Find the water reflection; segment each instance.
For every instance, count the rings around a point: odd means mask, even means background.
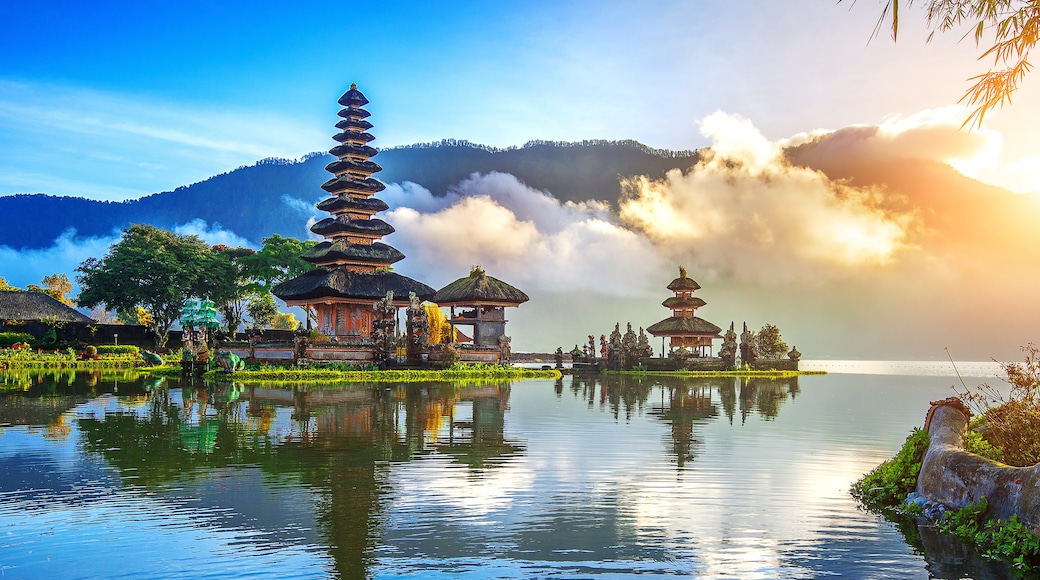
[[[648,414],[668,423],[671,429],[671,452],[680,468],[695,458],[694,450],[700,443],[695,432],[696,426],[708,423],[718,416],[720,405],[731,426],[738,414],[743,425],[753,413],[767,420],[776,419],[783,403],[799,394],[798,377],[776,379],[756,377],[681,377],[630,375],[612,375],[574,376],[569,389],[576,398],[586,401],[589,409],[609,410],[615,420],[631,421],[634,415]],[[562,397],[564,382],[561,378],[556,384],[557,397]],[[718,405],[714,402],[716,392],[718,397]],[[656,388],[659,398],[653,394]]]
[[[214,502],[212,486],[236,486],[228,471],[259,469],[265,479],[295,482],[318,493],[313,521],[336,563],[337,572],[344,577],[362,577],[371,563],[378,539],[389,464],[439,452],[472,469],[492,468],[503,458],[523,452],[523,445],[504,436],[510,388],[508,384],[459,387],[446,383],[331,389],[249,387],[231,383],[175,387],[150,385],[144,402],[124,397],[118,407],[81,407],[77,419],[86,451],[100,456],[117,470],[124,485],[142,486],[162,491],[192,489],[203,504],[219,504],[240,513],[251,514],[250,503],[265,503],[256,495],[270,494],[270,488],[236,488],[235,495]],[[81,400],[67,396],[54,413],[61,417]],[[291,521],[271,522],[276,527],[290,527]],[[264,519],[279,519],[269,512]]]
[[[393,577],[428,574],[464,577],[695,575],[715,577],[924,576],[926,564],[934,577],[983,576],[991,569],[958,544],[940,536],[908,539],[857,509],[845,490],[852,477],[870,468],[863,452],[876,450],[828,410],[849,407],[859,390],[827,378],[805,379],[804,396],[797,380],[612,376],[495,384],[340,385],[317,389],[291,385],[267,387],[145,378],[123,373],[25,373],[3,377],[9,386],[0,394],[0,521],[10,533],[0,545],[0,572],[20,577],[134,574],[144,577],[175,575]],[[924,562],[906,544],[928,554]],[[170,549],[154,550],[158,538]],[[178,557],[174,544],[191,558]]]

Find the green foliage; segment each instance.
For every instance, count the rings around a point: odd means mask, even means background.
[[[1006,396],[996,389],[986,384],[957,393],[962,399],[978,416],[987,441],[1001,452],[1004,463],[1014,466],[1030,466],[1040,463],[1040,350],[1031,343],[1021,348],[1025,354],[1025,360],[1020,363],[1002,363],[1010,388]]]
[[[135,345],[100,345],[96,347],[98,355],[127,355],[136,357],[139,352],[139,348]]]
[[[0,332],[0,348],[9,348],[16,344],[20,344],[29,343],[35,340],[35,338],[32,334],[17,332]]]
[[[758,333],[754,334],[754,339],[759,357],[770,359],[778,359],[784,357],[789,350],[788,345],[781,338],[780,330],[775,326],[771,324],[767,324],[762,327]]]
[[[928,26],[931,30],[928,39],[932,39],[936,33],[944,34],[948,32],[968,30],[977,45],[981,45],[988,34],[992,34],[993,45],[978,56],[979,60],[993,59],[993,67],[987,72],[970,78],[975,83],[960,100],[976,106],[964,123],[981,126],[985,113],[1012,100],[1011,96],[1032,67],[1028,60],[1029,53],[1040,37],[1040,3],[1033,0],[925,0]],[[874,32],[875,37],[883,27],[886,20],[890,19],[893,40],[898,37],[900,0],[886,0]],[[913,6],[914,0],[905,0],[903,4],[908,7]]]
[[[914,491],[924,454],[928,446],[928,432],[922,429],[915,428],[907,438],[905,443],[895,456],[879,465],[852,486],[851,494],[872,510],[885,511],[894,509],[902,505],[907,495]]]
[[[313,241],[302,241],[289,237],[285,237],[276,234],[263,239],[263,246],[261,250],[251,255],[243,256],[239,261],[249,279],[254,280],[268,291],[276,284],[300,275],[314,268],[312,264],[302,259],[300,255],[318,243]]]
[[[991,460],[1003,463],[1005,462],[1004,455],[1002,450],[994,446],[978,431],[971,430],[966,434],[965,443],[965,450]]]
[[[231,248],[222,244],[211,247],[214,253],[215,269],[220,269],[229,274],[223,278],[215,280],[213,291],[208,297],[213,301],[224,320],[224,330],[228,335],[233,337],[243,321],[246,299],[250,293],[260,290],[260,286],[250,281],[248,276],[246,263],[256,252],[249,248]]]
[[[262,330],[270,326],[275,317],[278,313],[277,305],[272,295],[268,292],[260,292],[250,296],[247,302],[246,311],[251,320],[250,324],[250,328],[254,330]]]
[[[78,280],[82,289],[77,301],[81,306],[92,308],[101,304],[120,313],[136,313],[139,306],[148,311],[153,319],[152,328],[156,332],[158,345],[165,346],[168,331],[179,317],[182,306],[188,298],[215,294],[218,289],[218,282],[234,276],[234,272],[228,269],[226,262],[219,259],[209,246],[195,236],[183,236],[146,225],[132,225],[102,259],[89,258],[76,269],[80,273]]]
[[[946,512],[937,525],[942,532],[953,535],[961,541],[971,544],[985,557],[1006,562],[1013,568],[1020,571],[1031,571],[1040,565],[1040,538],[1034,534],[1013,514],[1009,520],[986,520],[984,515],[988,507],[987,499],[983,498],[979,501],[957,510]]]
[[[93,345],[89,345],[84,348],[84,356],[89,358],[93,358],[94,356],[98,355],[97,347]]]

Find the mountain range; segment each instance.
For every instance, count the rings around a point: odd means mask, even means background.
[[[295,200],[309,208],[328,195],[319,186],[331,176],[324,168],[334,157],[314,152],[298,160],[267,159],[191,185],[122,202],[106,202],[41,194],[24,194],[0,197],[0,215],[7,217],[5,227],[0,230],[0,245],[18,250],[47,248],[60,236],[74,230],[76,238],[109,237],[133,223],[144,223],[167,229],[199,219],[229,231],[259,247],[261,239],[274,233],[299,238],[307,238],[305,219],[285,219],[285,206]],[[534,141],[522,147],[498,149],[455,140],[382,150],[375,159],[384,169],[375,176],[386,183],[413,182],[442,197],[454,185],[474,173],[502,172],[512,174],[532,188],[551,192],[558,200],[571,201],[598,199],[616,202],[620,193],[619,178],[642,175],[659,178],[672,168],[688,169],[699,159],[695,151],[655,150],[633,141],[588,141],[577,143]]]

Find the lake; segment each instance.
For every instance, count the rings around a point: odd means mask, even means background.
[[[830,375],[778,380],[570,377],[491,384],[330,385],[322,390],[233,384],[185,384],[178,380],[143,378],[131,372],[0,373],[0,575],[4,578],[308,577],[381,578],[613,578],[686,576],[698,578],[1000,578],[1008,571],[926,528],[905,530],[859,508],[847,490],[855,480],[897,451],[912,427],[921,426],[930,401],[951,396],[959,380],[950,363],[803,361],[802,367],[830,370]],[[998,383],[999,368],[991,363],[957,363],[965,384]]]

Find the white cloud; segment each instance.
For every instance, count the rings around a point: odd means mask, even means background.
[[[620,226],[604,204],[597,202],[583,203],[561,202],[549,194],[528,187],[510,174],[493,173],[486,175],[476,174],[459,184],[444,198],[435,198],[426,190],[413,184],[387,189],[396,207],[384,218],[398,230],[387,241],[405,252],[410,258],[400,266],[431,284],[440,285],[466,274],[472,265],[480,264],[492,275],[526,290],[565,291],[592,291],[624,295],[640,294],[648,290],[647,281],[661,268],[672,268],[663,263],[646,237]]]
[[[55,240],[51,247],[42,249],[17,250],[4,246],[0,246],[0,277],[4,277],[12,285],[23,288],[29,284],[40,284],[44,276],[59,273],[66,273],[71,281],[75,284],[75,269],[86,259],[92,257],[100,258],[106,254],[110,246],[119,239],[120,235],[117,231],[110,237],[79,239],[75,238],[75,230],[68,230]],[[74,295],[79,291],[77,286],[72,293]]]
[[[689,265],[692,272],[705,272],[714,277],[770,282],[825,276],[859,267],[890,264],[909,243],[908,232],[913,217],[885,210],[880,193],[833,182],[820,172],[788,164],[779,143],[767,141],[748,120],[718,112],[702,121],[702,132],[714,141],[710,149],[703,151],[703,160],[686,174],[673,169],[662,181],[641,177],[625,181],[625,197],[620,204],[621,222],[645,234],[665,254]]]
[[[172,231],[181,235],[193,235],[198,237],[206,243],[210,245],[224,244],[230,247],[252,247],[249,241],[228,230],[221,228],[219,224],[208,225],[207,222],[201,219],[196,219],[186,223],[175,226]]]

